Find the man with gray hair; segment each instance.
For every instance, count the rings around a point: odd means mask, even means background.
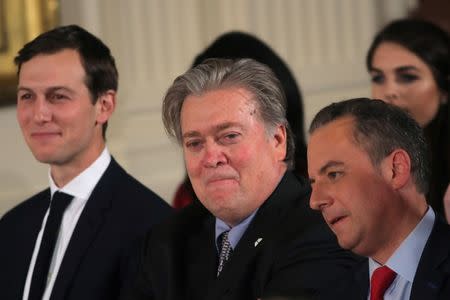
[[[167,131],[182,146],[187,172],[199,201],[186,208],[173,218],[148,234],[140,255],[138,278],[127,299],[255,299],[267,296],[294,296],[298,294],[313,293],[325,288],[338,277],[346,276],[348,268],[353,264],[354,258],[350,253],[340,249],[320,215],[308,208],[309,186],[304,180],[295,177],[288,169],[292,166],[294,149],[293,138],[285,117],[285,99],[279,82],[269,68],[251,59],[232,60],[210,59],[179,76],[168,90],[163,103],[163,120]]]

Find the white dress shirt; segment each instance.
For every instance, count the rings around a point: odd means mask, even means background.
[[[106,146],[100,156],[86,169],[62,188],[58,188],[54,182],[49,171],[49,181],[52,198],[56,191],[60,191],[75,197],[64,212],[63,216],[48,274],[46,288],[41,300],[47,300],[49,299],[65,252],[79,218],[93,190],[107,168],[111,160],[110,154]],[[22,300],[28,300],[33,272],[49,212],[49,209],[47,209],[36,241],[25,284],[23,296]]]
[[[427,213],[425,215],[415,228],[401,244],[388,260],[385,265],[398,274],[384,294],[384,300],[409,300],[411,292],[412,285],[422,253],[430,235],[435,221],[435,214],[432,208],[428,207]],[[371,278],[374,271],[382,265],[369,257],[369,273]],[[370,285],[369,290],[368,299],[370,299]]]

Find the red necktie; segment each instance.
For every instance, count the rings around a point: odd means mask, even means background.
[[[392,270],[386,266],[383,266],[378,268],[373,272],[371,280],[370,296],[370,300],[382,300],[385,292],[392,283],[395,278],[397,274]]]

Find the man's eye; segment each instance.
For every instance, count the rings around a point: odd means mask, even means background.
[[[185,147],[192,150],[199,149],[201,146],[201,142],[196,140],[192,141],[190,141],[186,142],[185,146],[187,146]]]
[[[338,171],[332,171],[327,173],[327,177],[331,180],[335,180],[342,176],[343,173]]]
[[[240,136],[240,134],[238,133],[227,133],[221,137],[221,141],[224,143],[232,143],[237,141]]]
[[[238,134],[236,133],[229,133],[231,134],[227,134],[225,137],[229,139],[233,139],[238,137]]]
[[[20,100],[28,100],[32,98],[32,97],[31,93],[26,93],[22,94],[19,94],[18,97]]]
[[[68,98],[65,95],[56,93],[54,95],[53,93],[50,97],[51,99],[56,100],[62,100]]]

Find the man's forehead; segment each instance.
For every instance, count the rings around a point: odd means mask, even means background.
[[[308,145],[308,155],[309,165],[317,169],[317,171],[327,165],[330,165],[329,162],[340,162],[342,165],[345,160],[341,159],[347,155],[339,149],[343,147],[353,146],[357,147],[353,142],[353,132],[354,120],[351,118],[345,117],[330,122],[316,129],[311,135]]]
[[[354,122],[352,118],[345,117],[334,120],[323,125],[314,130],[311,134],[308,145],[308,149],[318,147],[320,151],[320,149],[322,144],[328,143],[332,143],[342,141],[351,138],[353,134]],[[332,150],[327,148],[326,150]]]
[[[233,118],[241,113],[245,114],[256,115],[257,111],[257,104],[252,94],[248,91],[242,88],[236,87],[231,87],[229,88],[224,88],[211,90],[200,94],[193,94],[186,96],[182,104],[180,113],[181,123],[185,120],[194,121],[202,121],[201,117],[212,117],[218,119],[216,120],[222,119],[221,123],[234,122]]]

